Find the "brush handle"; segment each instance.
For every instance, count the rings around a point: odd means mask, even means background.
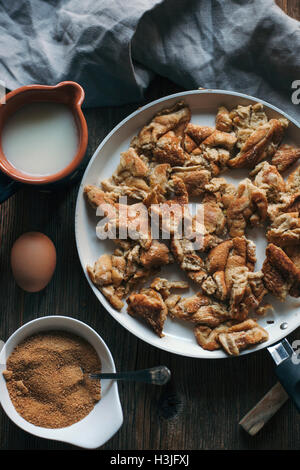
[[[243,428],[247,432],[252,436],[258,433],[263,427],[281,407],[288,399],[290,397],[288,395],[280,383],[278,381],[272,388],[242,419],[239,423]]]

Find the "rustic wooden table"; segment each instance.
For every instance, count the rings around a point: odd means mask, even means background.
[[[74,236],[74,215],[78,184],[66,191],[50,193],[38,193],[32,190],[22,190],[0,207],[0,294],[1,302],[0,325],[0,338],[5,339],[24,323],[41,316],[57,314],[68,315],[86,322],[98,331],[111,349],[118,370],[132,370],[163,364],[167,365],[172,372],[172,382],[163,388],[140,384],[120,383],[119,390],[124,413],[124,424],[118,433],[102,448],[107,449],[293,449],[299,448],[300,424],[299,415],[289,401],[255,438],[249,437],[238,425],[240,418],[275,384],[274,365],[266,351],[235,359],[206,361],[184,358],[158,350],[139,340],[114,321],[98,302],[84,278],[77,254]],[[10,271],[9,254],[14,240],[24,232],[33,230],[42,231],[52,238],[57,248],[58,262],[54,278],[45,290],[36,294],[25,293],[14,284]],[[128,105],[123,107],[90,109],[85,112],[89,129],[89,143],[87,159],[91,156],[101,140],[118,122],[135,109],[138,105]],[[24,432],[11,423],[1,409],[0,414],[0,449],[72,449],[71,445],[39,439]],[[181,90],[167,80],[158,78],[151,86],[147,96],[147,101]],[[287,13],[300,20],[300,0],[283,0],[277,2]],[[299,329],[290,338],[299,338]]]

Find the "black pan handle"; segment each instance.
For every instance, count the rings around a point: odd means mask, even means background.
[[[293,401],[299,413],[300,411],[300,363],[299,359],[294,352],[292,355],[280,363],[276,368],[276,373],[279,380],[282,385],[290,397]]]

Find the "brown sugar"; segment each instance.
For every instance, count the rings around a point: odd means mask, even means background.
[[[7,361],[7,370],[3,372],[11,400],[18,413],[25,419],[35,425],[48,428],[60,428],[69,426],[82,419],[89,414],[101,397],[101,390],[100,381],[88,377],[88,373],[96,373],[101,371],[101,362],[94,348],[82,338],[62,331],[51,331],[34,335],[27,338],[16,347]]]

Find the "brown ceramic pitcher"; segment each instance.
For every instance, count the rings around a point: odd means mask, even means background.
[[[87,125],[81,108],[84,98],[84,90],[78,83],[71,81],[64,81],[54,86],[36,85],[30,85],[22,87],[12,91],[6,95],[0,107],[0,203],[9,198],[19,188],[20,184],[34,185],[44,189],[50,188],[54,185],[67,183],[76,176],[80,164],[86,152],[88,137]],[[29,175],[19,170],[10,164],[3,151],[2,144],[2,131],[4,126],[11,115],[25,105],[30,104],[36,102],[55,102],[64,104],[70,107],[73,114],[77,129],[78,137],[78,144],[77,151],[72,161],[62,170],[54,174],[43,176]]]

